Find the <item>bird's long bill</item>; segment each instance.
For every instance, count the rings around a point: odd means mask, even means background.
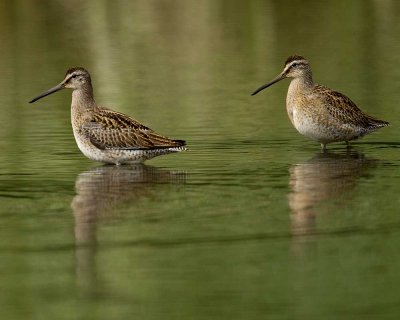
[[[56,86],[44,92],[30,101],[28,102],[31,103],[32,103],[44,97],[49,95],[62,89],[64,89],[64,81]]]
[[[268,83],[260,87],[255,91],[250,95],[255,95],[261,91],[278,82],[286,77],[286,74],[284,73],[282,73],[279,75],[274,79]]]

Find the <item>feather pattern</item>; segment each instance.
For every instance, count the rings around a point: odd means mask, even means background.
[[[134,119],[122,113],[116,112],[109,109],[98,106],[94,100],[90,74],[83,67],[75,67],[68,70],[63,81],[54,87],[44,92],[29,102],[32,103],[42,98],[60,90],[66,88],[72,89],[71,120],[74,136],[78,147],[85,156],[93,160],[108,163],[120,164],[127,163],[139,163],[157,156],[186,150],[185,141],[181,140],[175,140],[158,134],[151,129],[140,123]]]
[[[90,121],[83,123],[81,127],[82,131],[92,144],[101,150],[108,149],[133,150],[153,149],[179,147],[184,146],[185,142],[181,140],[174,140],[158,134],[149,128],[140,123],[134,119],[124,114],[100,107],[97,107],[91,111],[91,117]]]
[[[377,119],[365,113],[360,109],[357,106],[352,100],[345,95],[339,92],[334,91],[324,86],[319,85],[315,85],[313,92],[316,97],[326,108],[328,112],[331,116],[339,121],[344,124],[348,124],[352,125],[366,128],[371,129],[383,127],[389,125],[389,122]]]
[[[304,57],[297,55],[293,55],[286,60],[284,69],[275,79],[257,89],[252,95],[254,95],[276,83],[286,78],[291,78],[286,100],[286,107],[288,115],[293,125],[299,133],[321,143],[321,147],[325,149],[328,143],[344,141],[347,143],[352,140],[357,139],[380,128],[390,125],[387,121],[380,120],[368,115],[358,108],[355,103],[343,94],[332,90],[326,87],[314,83],[311,68],[309,62]]]

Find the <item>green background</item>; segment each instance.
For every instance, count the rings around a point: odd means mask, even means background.
[[[5,319],[379,319],[397,319],[400,315],[400,261],[399,172],[400,122],[399,100],[400,74],[400,2],[387,0],[272,1],[192,0],[88,1],[0,0],[0,318]],[[27,101],[61,81],[68,67],[83,66],[91,73],[97,103],[131,115],[159,133],[187,141],[190,151],[153,159],[144,166],[128,167],[103,166],[86,159],[76,147],[70,124],[71,91],[65,90],[30,105]],[[250,93],[279,74],[288,55],[299,54],[309,58],[316,81],[348,95],[365,112],[391,122],[390,126],[353,143],[349,152],[343,144],[328,145],[330,152],[321,156],[319,144],[300,135],[291,125],[284,108],[288,79],[251,98]]]

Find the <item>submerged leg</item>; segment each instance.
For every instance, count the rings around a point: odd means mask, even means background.
[[[321,144],[321,150],[324,152],[326,152],[327,148],[326,150],[326,144],[322,143]]]

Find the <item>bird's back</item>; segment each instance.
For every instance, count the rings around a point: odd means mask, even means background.
[[[390,125],[387,121],[380,120],[365,113],[360,109],[357,106],[352,100],[345,95],[341,93],[320,85],[315,85],[313,92],[315,98],[328,113],[334,119],[342,124],[351,125],[362,128],[369,132],[379,128]]]
[[[158,134],[153,130],[134,119],[122,113],[116,112],[106,108],[100,107],[96,107],[91,111],[91,115],[87,121],[81,126],[88,139],[98,148],[101,149],[144,150],[168,148],[181,147],[185,146],[185,141],[181,140],[175,140]]]

